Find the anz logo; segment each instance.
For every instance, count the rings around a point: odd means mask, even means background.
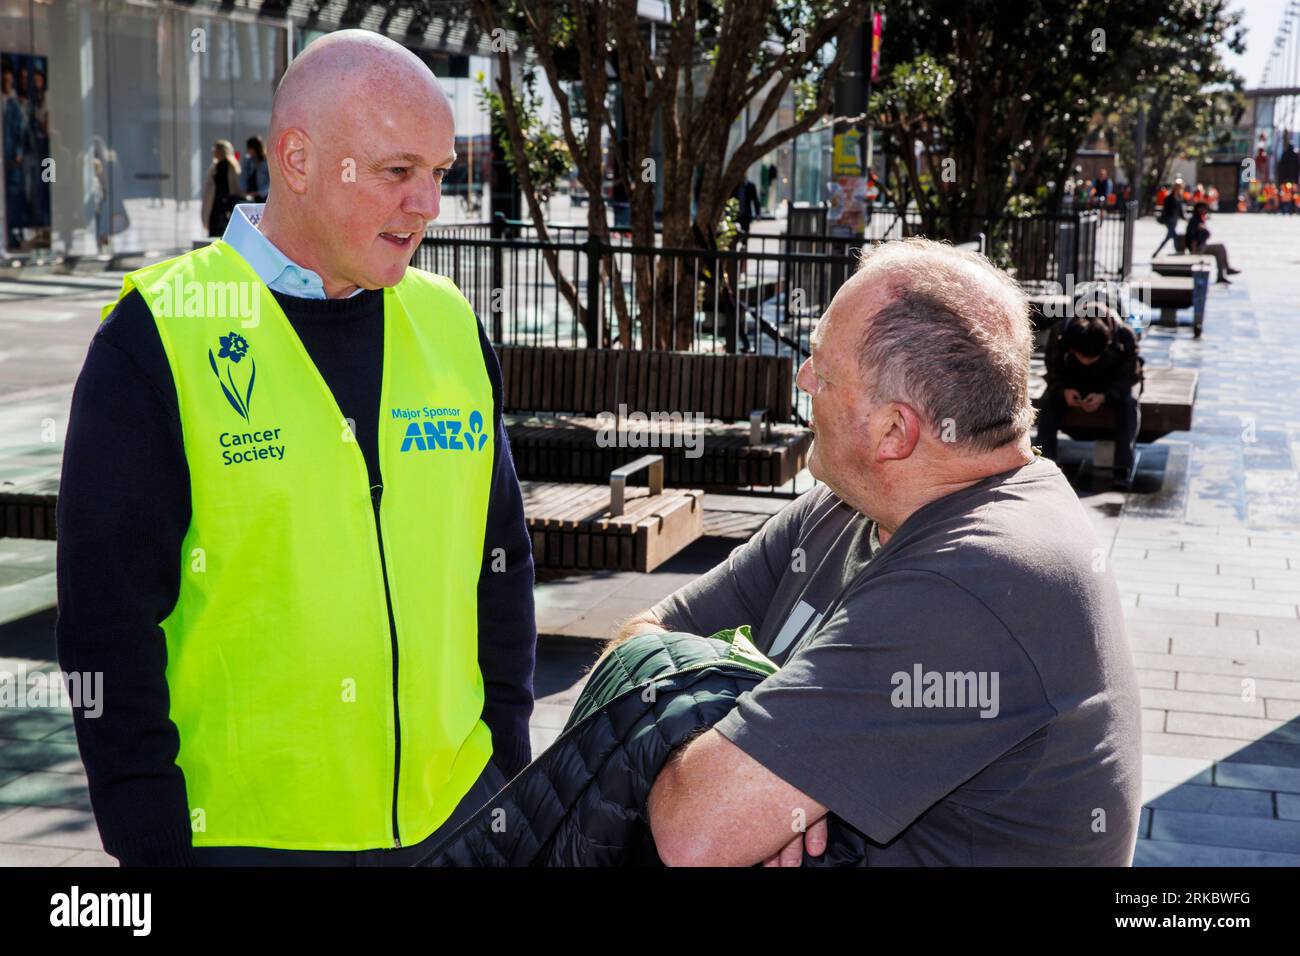
[[[464,425],[459,418],[449,417],[426,418],[422,421],[411,421],[407,426],[400,449],[402,453],[410,451],[434,451],[440,449],[462,449],[472,451],[481,451],[487,443],[488,435],[484,428],[483,417],[479,411],[472,411]]]

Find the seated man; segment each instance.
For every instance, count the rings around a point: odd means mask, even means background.
[[[750,623],[757,646],[780,666],[714,726],[675,751],[652,785],[646,809],[658,852],[669,865],[792,865],[825,849],[827,813],[860,831],[869,841],[868,865],[1130,864],[1140,811],[1140,701],[1117,588],[1086,513],[1057,467],[1031,451],[1028,385],[1031,333],[1024,293],[982,257],[914,238],[876,246],[819,321],[797,384],[812,395],[811,473],[824,483],[792,503],[720,565],[622,626],[620,636],[664,629],[706,633]]]
[[[1049,332],[1045,350],[1045,371],[1046,387],[1039,412],[1037,442],[1045,457],[1055,460],[1057,456],[1057,433],[1067,408],[1078,408],[1090,413],[1104,407],[1113,411],[1115,449],[1113,465],[1114,486],[1125,490],[1131,486],[1140,416],[1139,397],[1133,391],[1142,381],[1142,360],[1135,334],[1109,307],[1099,301],[1085,301],[1077,307],[1075,316],[1061,319]]]

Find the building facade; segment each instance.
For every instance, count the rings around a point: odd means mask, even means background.
[[[295,52],[320,35],[344,25],[381,29],[421,55],[442,81],[456,109],[458,154],[474,156],[476,169],[458,169],[460,200],[445,203],[444,218],[457,218],[481,193],[480,164],[489,127],[472,76],[492,68],[459,27],[432,19],[413,24],[411,9],[389,17],[382,6],[364,6],[361,19],[348,23],[349,12],[360,8],[335,0],[320,7],[298,0],[272,8],[259,2],[196,0],[185,4],[147,0],[0,0],[0,63],[3,79],[3,255],[27,257],[133,253],[184,249],[208,234],[200,213],[204,178],[210,171],[214,142],[228,139],[242,157],[248,137],[267,135],[273,90]]]

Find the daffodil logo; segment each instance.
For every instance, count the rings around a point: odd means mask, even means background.
[[[249,407],[256,374],[256,361],[249,356],[249,344],[246,338],[233,331],[219,338],[220,351],[215,355],[209,348],[209,362],[225,397],[229,403],[242,418],[250,420]],[[247,356],[249,369],[246,387],[241,391],[233,374],[234,367],[239,365]],[[217,359],[224,359],[224,380]]]

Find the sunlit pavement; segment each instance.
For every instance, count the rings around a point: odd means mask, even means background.
[[[1212,286],[1203,338],[1193,341],[1190,329],[1151,328],[1142,343],[1148,362],[1201,370],[1194,428],[1147,447],[1134,493],[1080,493],[1119,580],[1144,699],[1145,809],[1134,863],[1141,865],[1300,865],[1300,400],[1300,217],[1223,215],[1212,218],[1213,241],[1224,241],[1242,272],[1229,287]],[[707,519],[710,534],[653,574],[569,576],[538,585],[540,645],[533,735],[535,754],[557,736],[601,638],[615,623],[707,568],[759,525],[777,503],[719,500]],[[71,388],[106,293],[98,287],[29,295],[5,287],[0,298],[0,481],[17,479],[58,462]],[[0,711],[0,865],[114,864],[100,850],[68,714],[55,711]],[[0,539],[0,672],[53,666],[54,545]],[[1134,271],[1141,274],[1164,229],[1148,219],[1139,224]]]

